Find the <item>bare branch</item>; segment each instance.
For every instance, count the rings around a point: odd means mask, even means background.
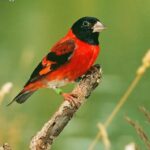
[[[72,95],[76,95],[75,96],[73,99],[73,100],[75,103],[75,105],[68,101],[64,101],[59,108],[48,122],[44,124],[43,128],[32,138],[30,145],[30,149],[33,150],[50,150],[54,140],[61,132],[73,116],[74,114],[78,109],[86,100],[90,95],[92,91],[93,90],[97,87],[99,83],[102,76],[102,71],[99,65],[95,65],[86,73],[82,79],[77,85],[71,93]]]

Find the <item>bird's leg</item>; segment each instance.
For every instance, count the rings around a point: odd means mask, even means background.
[[[55,92],[59,95],[62,95],[63,92],[62,89],[58,88],[54,87],[56,88],[53,88]]]
[[[77,107],[78,107],[78,105],[75,101],[74,98],[77,98],[77,95],[70,93],[65,93],[61,90],[63,89],[58,88],[54,87],[56,88],[53,88],[56,93],[63,96],[64,100],[69,101],[73,107],[73,105]]]

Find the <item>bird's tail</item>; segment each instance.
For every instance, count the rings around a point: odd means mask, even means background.
[[[11,105],[14,101],[15,101],[20,104],[25,102],[36,90],[32,91],[34,90],[30,91],[31,90],[25,91],[24,89],[10,102],[7,106]]]

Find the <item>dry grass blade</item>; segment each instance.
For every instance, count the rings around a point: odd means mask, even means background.
[[[110,150],[110,145],[111,147],[110,141],[108,137],[108,136],[105,126],[103,124],[99,123],[98,126],[98,127],[101,132],[101,136],[103,143],[105,147],[105,150]]]
[[[126,117],[127,122],[134,127],[137,133],[146,146],[148,150],[150,150],[150,141],[147,135],[141,126],[137,123],[132,120],[128,117]]]
[[[143,112],[148,121],[150,122],[150,112],[144,107],[140,107],[140,111]]]

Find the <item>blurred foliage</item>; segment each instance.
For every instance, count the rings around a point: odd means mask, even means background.
[[[55,111],[61,102],[62,98],[49,89],[43,89],[34,94],[26,103],[22,105],[14,104],[10,107],[5,107],[8,102],[16,95],[28,78],[34,68],[41,59],[48,51],[51,46],[60,38],[65,35],[67,31],[74,21],[83,16],[96,16],[109,28],[100,35],[101,53],[97,61],[102,65],[104,74],[102,83],[93,93],[89,100],[77,113],[73,119],[55,142],[53,149],[57,150],[62,149],[68,150],[87,149],[90,143],[94,137],[97,131],[96,124],[100,121],[104,121],[112,110],[134,76],[136,68],[141,62],[141,58],[150,46],[150,7],[150,0],[139,0],[118,0],[114,1],[98,0],[87,1],[83,0],[62,1],[58,0],[53,1],[49,0],[44,1],[40,0],[25,1],[21,0],[0,0],[0,69],[0,83],[1,87],[5,82],[11,81],[14,85],[12,92],[3,100],[3,103],[0,107],[0,143],[6,142],[11,143],[13,149],[20,149],[24,150],[28,149],[29,142],[31,138],[43,124]],[[113,122],[108,131],[112,146],[112,150],[120,150],[128,143],[135,140],[141,147],[142,143],[137,136],[124,119],[124,115],[127,114],[142,123],[143,119],[137,108],[139,105],[146,106],[148,110],[150,106],[149,100],[150,78],[150,72],[148,70],[134,91],[127,102]],[[73,86],[71,85],[64,88],[65,91],[70,91]],[[102,149],[103,145],[99,143],[95,150]],[[144,128],[150,128],[146,124]]]

